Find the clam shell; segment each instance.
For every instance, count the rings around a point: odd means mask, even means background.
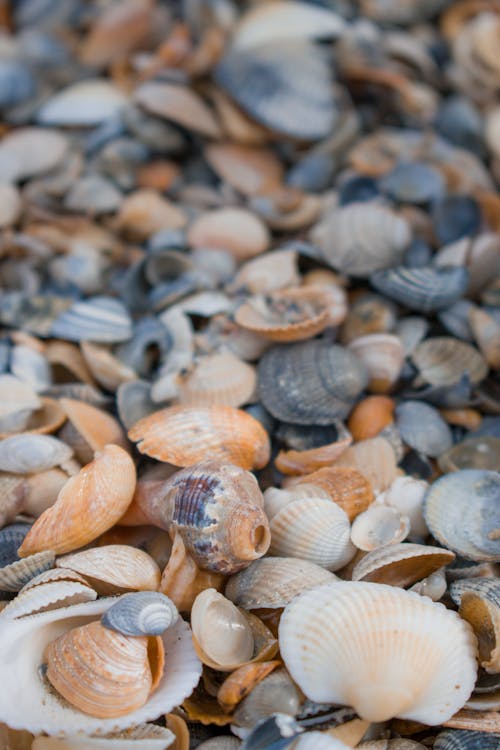
[[[451,430],[448,425],[442,418],[437,410],[428,404],[416,401],[405,401],[398,405],[395,410],[397,426],[402,439],[408,446],[427,456],[436,457],[451,448],[453,440]]]
[[[364,556],[353,568],[352,581],[366,581],[403,587],[407,587],[431,574],[442,567],[451,563],[455,559],[455,555],[451,551],[436,547],[407,543],[398,543],[376,548]]]
[[[188,405],[197,405],[206,407],[217,405],[239,407],[251,400],[256,386],[256,376],[255,369],[229,352],[221,352],[203,357],[188,373],[179,375],[178,398],[180,403]]]
[[[479,661],[482,667],[490,674],[498,674],[500,670],[500,651],[499,647],[500,635],[500,582],[495,579],[475,590],[466,588],[461,597],[459,613],[462,618],[469,622],[478,638],[479,650]]]
[[[92,750],[133,750],[140,746],[140,750],[166,750],[174,741],[174,735],[166,728],[152,724],[139,725],[117,735],[111,734],[105,737],[71,736],[59,739],[54,737],[36,737],[30,750]]]
[[[194,248],[212,248],[226,250],[238,260],[245,260],[261,253],[269,247],[270,241],[269,231],[259,218],[245,209],[228,207],[205,213],[195,220],[189,229],[187,235],[188,243]]]
[[[228,581],[225,590],[225,595],[237,605],[248,610],[267,608],[271,609],[282,608],[298,594],[321,584],[337,580],[334,574],[308,561],[290,558],[266,557],[252,563],[249,567],[233,576]]]
[[[411,358],[418,369],[422,378],[428,383],[435,386],[452,385],[458,382],[463,374],[467,373],[470,380],[473,384],[480,382],[488,374],[488,366],[482,355],[473,347],[456,339],[449,337],[436,337],[427,339],[419,344],[413,353]]]
[[[87,585],[74,581],[63,580],[44,583],[21,591],[4,609],[1,616],[15,619],[63,607],[95,600],[97,596],[97,592]]]
[[[86,127],[98,124],[116,115],[125,105],[127,100],[123,93],[108,80],[100,79],[88,79],[73,84],[59,91],[47,100],[38,112],[38,121],[43,125],[72,126],[79,126]]]
[[[357,403],[351,412],[347,424],[354,440],[359,441],[375,437],[386,427],[390,425],[393,421],[393,416],[395,405],[393,401],[386,396],[377,395],[368,397]]]
[[[254,653],[254,637],[249,623],[245,617],[231,601],[213,589],[206,589],[196,597],[191,612],[191,624],[195,641],[199,648],[202,661],[207,657],[209,664],[215,668],[224,671],[232,671],[237,667],[251,660]]]
[[[76,458],[83,463],[88,463],[93,459],[96,451],[101,450],[108,444],[115,444],[128,451],[129,445],[125,433],[117,420],[105,411],[82,401],[62,397],[59,402],[67,417],[67,421],[60,433],[62,438],[73,448]]]
[[[425,597],[382,584],[338,582],[318,587],[297,597],[287,606],[280,622],[279,635],[281,655],[292,677],[310,700],[352,705],[358,715],[371,721],[382,721],[398,716],[432,725],[442,723],[461,707],[472,691],[476,677],[475,639],[469,626],[454,613]]]
[[[49,364],[43,354],[25,345],[15,345],[11,351],[11,356],[10,369],[13,375],[31,386],[36,393],[42,392],[48,388],[52,382],[51,373]]]
[[[300,478],[297,483],[297,489],[303,484],[313,485],[325,491],[332,501],[345,511],[350,521],[367,509],[374,499],[374,494],[370,484],[363,474],[356,470],[348,467],[337,467],[325,467],[305,476]]]
[[[264,354],[259,363],[258,370],[258,387],[262,402],[271,414],[280,420],[296,424],[328,425],[347,416],[352,404],[368,382],[368,375],[364,367],[355,356],[342,347],[319,341],[308,341],[301,343],[273,347]]]
[[[137,376],[135,372],[129,367],[112,354],[110,350],[101,345],[94,344],[89,341],[82,341],[81,346],[81,350],[91,374],[100,385],[107,390],[113,392],[117,390],[118,386],[122,383],[135,380]]]
[[[69,141],[63,133],[45,128],[26,127],[17,129],[7,134],[2,140],[0,151],[0,158],[8,158],[11,167],[13,180],[25,179],[52,170],[62,162],[68,151]]]
[[[72,449],[60,440],[48,435],[20,434],[6,438],[0,442],[0,470],[13,473],[26,474],[43,471],[59,465],[70,459],[73,454]]]
[[[494,733],[491,734],[479,731],[463,730],[446,730],[437,735],[434,745],[434,750],[496,750],[500,741],[500,734]]]
[[[53,567],[55,559],[55,553],[50,550],[46,550],[32,555],[20,560],[16,560],[5,566],[0,568],[0,590],[5,591],[18,591],[33,578],[43,572]]]
[[[221,134],[220,127],[212,112],[201,97],[187,87],[171,83],[153,81],[144,83],[136,89],[134,96],[135,101],[148,112],[176,123],[188,129],[199,133],[210,138],[219,138]]]
[[[438,479],[429,489],[424,499],[424,516],[428,527],[433,536],[442,544],[468,560],[500,562],[500,540],[499,535],[500,521],[498,500],[500,489],[500,478],[497,472],[484,470],[466,469],[448,474]]]
[[[26,433],[35,434],[47,434],[55,432],[64,423],[66,416],[59,402],[51,398],[41,397],[41,407],[31,413],[28,420],[21,430]],[[5,438],[10,434],[0,433],[0,437]]]
[[[178,466],[189,466],[202,459],[208,454],[213,458],[236,464],[246,469],[261,468],[266,465],[269,459],[269,439],[263,427],[252,417],[244,412],[228,406],[201,407],[197,406],[177,406],[158,411],[135,424],[129,432],[129,438],[134,441],[138,441],[138,450],[158,460],[165,461]]]
[[[428,322],[425,318],[417,316],[407,316],[398,321],[395,331],[403,346],[405,356],[411,355],[419,343],[423,340],[427,333],[429,326]]]
[[[234,721],[236,725],[244,727],[251,728],[273,714],[282,713],[293,716],[297,713],[301,702],[301,695],[285,669],[280,669],[273,672],[262,680],[247,697],[245,697],[237,707],[234,714]]]
[[[79,342],[85,340],[104,343],[114,343],[129,340],[132,335],[132,322],[126,308],[117,299],[102,296],[75,302],[71,307],[56,318],[52,325],[50,332],[52,336],[66,340]]]
[[[124,595],[108,609],[101,619],[102,624],[106,627],[128,636],[153,635],[161,635],[166,629],[174,624],[178,617],[178,612],[175,606],[165,595],[155,591],[141,592]]]
[[[58,554],[69,552],[91,542],[118,521],[132,500],[136,482],[135,467],[129,455],[121,448],[114,445],[108,445],[96,457],[76,475],[70,478],[60,491],[56,503],[42,514],[34,523],[19,550],[21,557],[51,548]]]
[[[26,478],[28,489],[26,498],[23,505],[23,510],[26,514],[35,518],[39,517],[45,510],[54,504],[60,491],[68,479],[68,474],[61,469],[51,469],[45,472],[39,472]]]
[[[351,540],[358,549],[368,551],[400,542],[406,537],[409,531],[409,519],[397,510],[388,506],[372,504],[368,509],[356,517],[353,523],[351,531]]]
[[[245,291],[250,294],[267,294],[281,288],[296,286],[300,281],[297,265],[298,258],[295,250],[280,249],[268,252],[244,263],[238,270],[230,286],[228,291]]]
[[[44,660],[43,653],[47,645],[69,629],[97,620],[115,600],[102,599],[98,601],[64,608],[15,621],[7,619],[1,621],[0,627],[2,658],[6,665],[5,678],[0,689],[0,718],[14,728],[26,728],[33,733],[62,734],[106,734],[152,720],[169,711],[191,693],[201,674],[201,665],[193,650],[189,628],[180,618],[173,627],[164,632],[163,639],[165,650],[169,655],[160,684],[144,706],[118,719],[97,719],[84,714],[58,698],[40,678],[38,669]],[[23,692],[12,690],[22,664],[23,674]],[[17,658],[12,660],[6,658],[7,654],[18,654]]]
[[[398,337],[393,334],[371,334],[357,338],[350,342],[348,349],[363,362],[369,374],[370,380],[367,388],[375,393],[386,393],[390,391],[398,378],[404,361],[404,353],[402,345]]]
[[[118,387],[116,395],[117,409],[120,421],[124,427],[128,430],[141,419],[151,414],[157,410],[157,406],[150,397],[151,387],[150,383],[143,380],[134,380],[134,381],[123,383]]]
[[[430,267],[414,268],[401,267],[378,271],[372,275],[370,281],[376,289],[407,308],[421,312],[428,313],[443,309],[450,306],[466,292],[469,279],[468,272],[463,268],[438,268]]]

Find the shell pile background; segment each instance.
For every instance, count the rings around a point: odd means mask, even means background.
[[[423,750],[500,750],[500,724],[500,6],[495,0],[0,0],[0,747],[6,750],[285,750]]]

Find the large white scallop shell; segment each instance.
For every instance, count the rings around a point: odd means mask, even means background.
[[[354,582],[338,582],[312,589],[295,598],[286,608],[280,622],[279,635],[281,655],[292,677],[310,700],[351,705],[362,718],[377,722],[397,716],[433,725],[446,721],[463,706],[473,689],[476,677],[476,641],[471,629],[458,615],[443,606],[417,594],[381,584]]]

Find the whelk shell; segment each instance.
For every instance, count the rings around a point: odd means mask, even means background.
[[[472,691],[476,677],[475,639],[469,626],[454,613],[425,597],[382,584],[338,582],[319,587],[297,597],[288,605],[281,619],[279,637],[281,654],[292,677],[309,699],[319,702],[334,702],[353,706],[358,715],[371,721],[382,721],[397,716],[433,725],[442,723],[461,707]]]
[[[188,373],[179,375],[178,390],[178,402],[188,405],[210,406],[219,405],[234,407],[239,407],[251,400],[256,386],[256,376],[255,369],[250,365],[244,362],[230,352],[220,352],[203,357]]]
[[[428,576],[442,567],[451,563],[455,558],[454,553],[446,549],[430,546],[406,543],[398,543],[377,548],[367,553],[355,566],[352,573],[352,581],[366,581],[397,586],[404,588]]]
[[[13,473],[26,474],[44,471],[68,461],[73,456],[73,450],[63,442],[51,436],[31,434],[20,434],[6,438],[0,442],[0,470]]]
[[[166,629],[174,624],[178,617],[178,612],[175,606],[165,595],[156,591],[142,592],[124,595],[106,611],[101,620],[102,624],[106,627],[128,636],[138,636],[161,635]]]

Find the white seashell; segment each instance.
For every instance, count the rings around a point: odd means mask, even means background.
[[[10,368],[12,373],[21,380],[29,385],[37,393],[47,390],[52,384],[52,379],[50,366],[46,358],[39,352],[25,345],[15,345],[11,351],[11,359]]]
[[[97,125],[118,113],[127,104],[127,99],[121,91],[109,81],[104,79],[95,79],[77,82],[55,94],[43,105],[38,114],[38,122],[44,125],[71,126],[90,126]]]
[[[30,750],[133,750],[165,750],[175,742],[175,735],[167,729],[158,725],[150,724],[143,724],[118,735],[109,735],[105,737],[85,737],[79,736],[61,738],[49,737],[36,737]]]
[[[252,658],[254,650],[254,639],[251,627],[244,616],[232,602],[214,589],[207,589],[196,596],[191,612],[191,624],[194,638],[204,654],[223,671],[232,670],[241,664],[248,661]]]
[[[97,620],[113,604],[114,599],[102,599],[97,601],[59,609],[22,619],[0,619],[0,660],[3,665],[0,687],[0,720],[17,729],[24,728],[36,734],[64,735],[81,733],[88,734],[105,734],[118,731],[152,720],[178,706],[192,691],[201,676],[201,665],[193,649],[190,630],[186,623],[179,618],[175,625],[167,630],[162,637],[168,657],[163,676],[156,690],[141,708],[117,719],[98,719],[82,713],[60,699],[40,676],[40,668],[44,660],[44,652],[47,645],[69,629]]]
[[[368,389],[375,393],[389,393],[397,380],[404,362],[404,353],[403,346],[399,338],[393,334],[383,333],[374,333],[358,337],[349,343],[348,348],[352,353],[362,361],[368,371],[370,378]]]
[[[265,490],[263,494],[264,500],[264,510],[270,522],[276,514],[286,506],[294,502],[305,498],[314,499],[330,500],[330,496],[326,490],[313,484],[305,483],[303,484],[293,485],[285,489],[270,487]]]
[[[409,517],[402,515],[397,509],[387,506],[374,504],[355,518],[351,530],[351,540],[358,549],[369,551],[385,545],[401,542],[407,536],[410,526]]]
[[[25,179],[51,170],[58,166],[67,154],[69,142],[65,135],[57,131],[43,128],[27,127],[13,130],[4,137],[0,146],[0,162],[2,166],[3,179],[7,181]],[[9,168],[6,170],[6,160]]]
[[[375,549],[363,556],[355,565],[352,571],[352,581],[360,580],[399,586],[405,588],[423,579],[444,566],[452,563],[455,558],[454,554],[445,548],[409,543],[401,543],[382,546]]]
[[[292,745],[293,750],[349,750],[349,746],[324,732],[311,731],[313,732],[308,732],[299,737]]]
[[[441,568],[415,584],[409,589],[423,596],[427,596],[434,601],[439,601],[444,595],[447,589],[447,583],[445,571],[445,568]]]
[[[282,616],[279,629],[280,650],[286,666],[294,680],[311,701],[351,705],[361,718],[376,722],[385,721],[396,716],[432,725],[444,722],[461,708],[473,690],[476,677],[476,642],[471,629],[458,615],[443,606],[417,594],[381,584],[353,582],[338,582],[313,589],[295,598],[287,607]]]
[[[388,489],[377,497],[376,502],[385,504],[396,509],[402,514],[408,517],[410,522],[410,530],[407,537],[409,541],[420,542],[429,534],[423,514],[423,500],[429,485],[423,480],[419,480],[410,476],[404,476],[396,478]]]
[[[310,499],[306,498],[289,503],[270,520],[271,539],[270,554],[285,557],[295,557],[309,561],[333,571],[340,569],[352,559],[356,550],[350,540],[350,523],[345,511],[329,499]]]
[[[40,408],[41,402],[35,391],[29,384],[10,374],[2,374],[0,377],[0,420],[4,418],[22,411],[27,413],[27,420],[32,410]]]
[[[0,442],[0,470],[20,474],[25,474],[43,471],[59,465],[70,459],[73,455],[73,450],[63,442],[51,436],[30,434],[19,434],[6,438]]]
[[[0,617],[18,618],[80,603],[94,601],[97,597],[97,592],[87,585],[74,581],[54,581],[38,585],[21,591],[3,610]]]

